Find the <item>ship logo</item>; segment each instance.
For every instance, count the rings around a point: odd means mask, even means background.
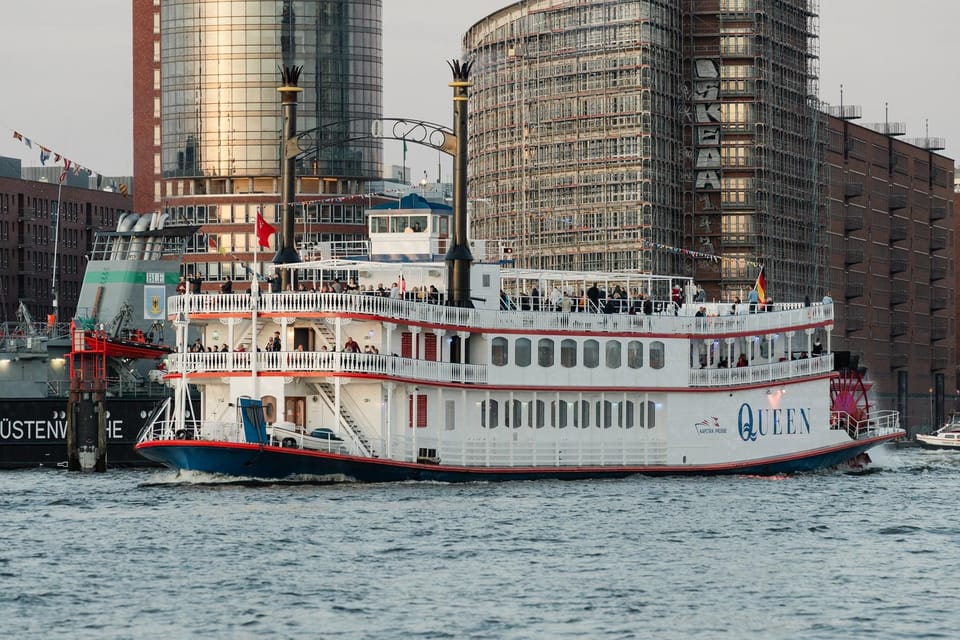
[[[152,295],[150,303],[151,307],[151,314],[157,314],[161,313],[160,297],[156,295]]]
[[[694,426],[698,434],[721,434],[726,433],[726,428],[721,427],[718,416],[711,416],[700,421],[694,424]]]

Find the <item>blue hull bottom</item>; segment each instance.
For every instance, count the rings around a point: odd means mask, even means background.
[[[137,445],[137,451],[146,458],[176,470],[196,471],[243,478],[313,482],[374,482],[419,481],[452,482],[558,479],[568,480],[625,477],[633,475],[728,475],[733,474],[766,475],[788,474],[835,467],[848,463],[875,446],[900,436],[892,435],[848,443],[840,447],[804,452],[776,458],[718,465],[648,466],[530,467],[517,468],[463,467],[399,462],[250,444],[224,443],[197,441],[156,441]]]

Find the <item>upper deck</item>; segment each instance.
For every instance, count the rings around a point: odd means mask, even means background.
[[[603,313],[580,311],[468,309],[367,293],[325,293],[307,291],[258,294],[257,313],[263,317],[321,318],[326,317],[362,318],[415,326],[442,328],[448,330],[487,333],[531,333],[640,334],[668,337],[687,337],[714,338],[769,334],[833,326],[833,305],[777,304],[777,311],[750,314],[745,304],[739,313],[732,314],[728,303],[694,303],[677,309],[666,303],[655,305],[658,310],[650,314],[625,312]],[[168,308],[171,320],[187,316],[191,322],[216,322],[225,317],[245,318],[250,316],[253,302],[250,293],[232,294],[181,295],[170,298]],[[694,314],[699,307],[706,307],[706,316],[697,318]]]

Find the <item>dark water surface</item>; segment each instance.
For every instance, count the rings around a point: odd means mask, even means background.
[[[47,470],[0,472],[0,629],[9,638],[830,638],[954,638],[960,636],[960,514],[960,453],[884,449],[873,455],[883,470],[857,476],[833,472],[773,478],[636,478],[608,481],[369,485],[248,485],[208,483],[209,478],[180,478],[165,470],[114,471],[97,476]]]

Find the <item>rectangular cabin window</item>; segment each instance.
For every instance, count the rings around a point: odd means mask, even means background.
[[[410,332],[404,332],[401,336],[401,357],[406,358],[414,358],[413,351],[413,334]]]
[[[423,394],[408,395],[408,427],[412,428],[415,420],[417,428],[427,428],[427,396]],[[416,406],[414,406],[414,398],[416,398]]]
[[[451,431],[455,430],[456,418],[456,402],[452,400],[446,400],[444,403],[444,430]]]

